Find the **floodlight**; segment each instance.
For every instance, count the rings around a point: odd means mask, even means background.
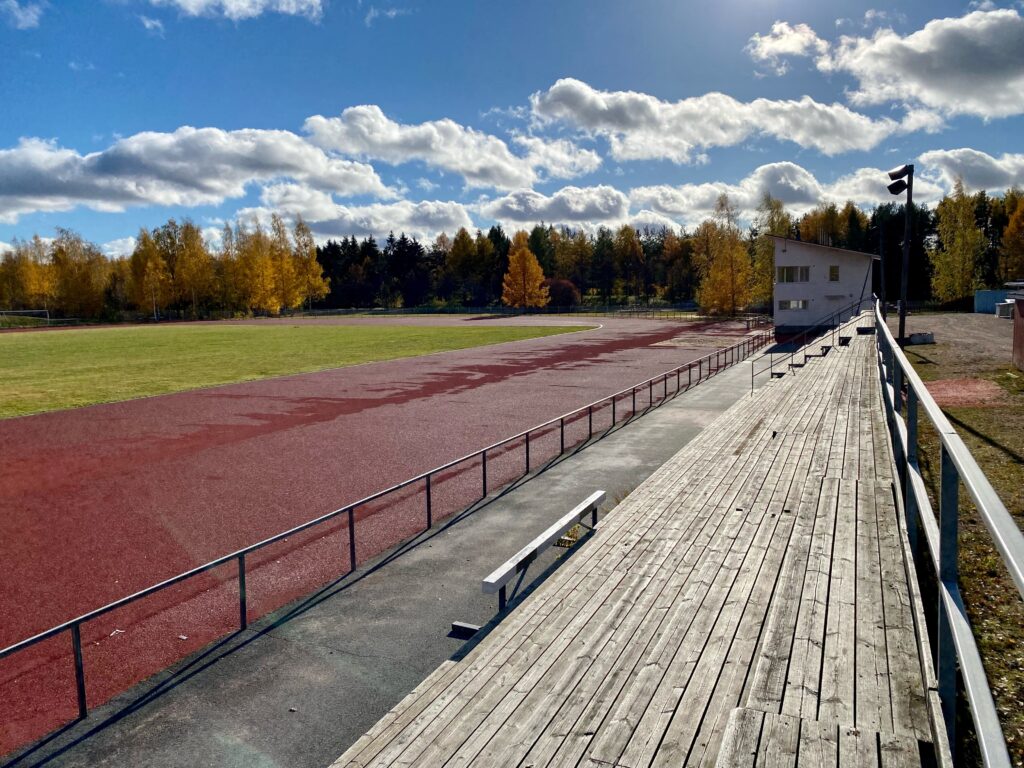
[[[899,195],[908,188],[908,184],[902,179],[898,179],[887,186],[887,188],[892,195]]]
[[[889,178],[894,181],[903,178],[913,171],[913,164],[906,164],[904,165],[893,169],[888,172]]]

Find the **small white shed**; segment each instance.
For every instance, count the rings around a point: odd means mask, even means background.
[[[876,255],[777,236],[773,236],[774,244],[774,274],[773,307],[776,332],[787,333],[800,331],[823,321],[830,315],[861,299],[866,302],[860,309],[870,306],[872,291],[872,270]],[[855,308],[843,312],[841,320],[846,320],[854,314]]]

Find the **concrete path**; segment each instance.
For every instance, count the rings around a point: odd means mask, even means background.
[[[484,625],[496,611],[496,599],[480,594],[480,579],[594,489],[605,489],[613,505],[699,433],[702,428],[750,390],[750,361],[732,368],[539,473],[534,478],[365,565],[357,572],[252,624],[249,629],[208,647],[93,711],[87,721],[72,726],[3,766],[268,766],[325,767],[442,662],[459,651],[465,641],[449,636],[450,622],[460,620]],[[553,549],[532,568],[529,579],[559,564],[554,561],[562,551]]]

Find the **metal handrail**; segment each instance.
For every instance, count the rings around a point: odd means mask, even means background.
[[[649,400],[645,410],[655,407],[654,383],[663,383],[663,394],[657,405],[669,401],[669,379],[676,378],[672,398],[749,356],[772,340],[771,330],[747,337],[735,344],[676,367],[633,386],[619,391],[420,474],[263,540],[184,572],[76,617],[0,650],[1,660],[40,642],[66,632],[70,633],[74,660],[76,689],[79,719],[84,719],[88,713],[81,635],[82,625],[105,614],[222,565],[235,561],[238,567],[240,629],[247,628],[246,556],[279,541],[343,515],[347,515],[349,574],[357,570],[355,514],[356,509],[417,483],[424,482],[426,530],[433,528],[432,499],[432,477],[465,462],[481,459],[483,500],[492,491],[500,490],[498,486],[488,487],[487,454],[518,440],[525,440],[525,474],[530,474],[530,434],[548,430],[557,424],[560,432],[559,457],[565,454],[565,424],[586,415],[588,422],[587,442],[594,438],[593,411],[611,403],[611,429],[617,424],[616,403],[620,399],[631,395],[632,407],[627,422],[637,416],[637,394],[647,387]],[[682,383],[682,372],[688,373],[685,388]],[[518,481],[518,477],[499,487],[503,488]],[[695,369],[698,374],[695,382],[693,375]]]
[[[801,365],[805,365],[807,361],[806,349],[815,341],[830,332],[832,336],[832,346],[835,347],[835,334],[845,325],[852,323],[859,313],[860,308],[868,299],[861,298],[833,312],[817,321],[800,333],[790,339],[786,344],[794,344],[793,348],[789,353],[781,352],[781,360],[785,361],[788,356],[790,369],[795,366],[795,355],[799,352],[804,356]],[[753,392],[756,376],[766,372],[774,373],[774,368],[776,364],[774,353],[769,353],[767,366],[757,370],[756,363],[752,364],[751,371],[751,391]],[[846,321],[842,322],[842,316],[851,311],[853,316]]]
[[[874,310],[878,369],[906,515],[909,540],[915,560],[919,560],[918,526],[923,533],[935,572],[938,594],[936,609],[938,643],[935,651],[939,700],[950,744],[954,744],[957,691],[957,667],[958,663],[984,766],[1010,768],[1010,758],[975,637],[966,612],[958,581],[958,509],[960,484],[966,488],[1020,594],[1024,599],[1024,536],[985,475],[895,341],[876,301]],[[920,470],[917,444],[919,411],[923,411],[941,440],[940,484],[937,519]]]

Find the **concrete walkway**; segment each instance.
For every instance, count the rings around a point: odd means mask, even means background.
[[[87,720],[69,727],[3,766],[214,766],[314,768],[325,767],[441,663],[459,651],[465,641],[448,635],[454,620],[484,625],[497,611],[494,597],[480,594],[480,579],[594,489],[605,489],[613,506],[700,432],[704,426],[750,391],[750,361],[740,364],[541,471],[530,479],[363,567],[359,572],[250,625],[249,629],[213,645],[93,711]],[[533,566],[529,580],[556,565],[561,550],[552,549]]]

